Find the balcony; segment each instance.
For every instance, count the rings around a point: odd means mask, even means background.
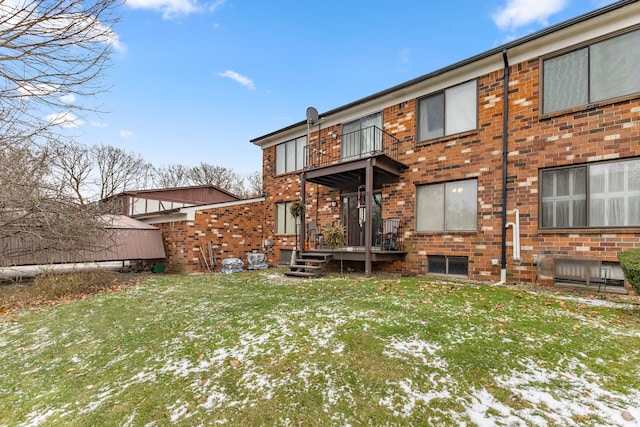
[[[329,166],[338,163],[351,161],[374,156],[384,154],[391,158],[396,159],[398,155],[399,143],[400,141],[392,135],[375,126],[373,126],[356,131],[336,136],[333,140],[328,141],[324,140],[317,143],[309,144],[305,148],[306,169],[314,169]],[[334,148],[336,142],[340,142],[340,155],[333,154]]]
[[[400,141],[392,135],[375,126],[336,136],[328,140],[325,139],[305,146],[305,157],[306,163],[304,175],[307,181],[346,191],[352,191],[365,184],[366,168],[369,163],[373,168],[373,189],[379,189],[386,183],[397,181],[400,174],[407,167],[397,160]]]

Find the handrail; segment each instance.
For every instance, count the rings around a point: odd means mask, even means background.
[[[394,159],[397,159],[400,141],[394,136],[375,126],[372,126],[355,131],[337,135],[335,139],[319,141],[305,146],[305,169],[313,169],[332,165],[344,162],[370,157],[381,154],[384,154]],[[336,141],[340,141],[339,152],[335,149]]]

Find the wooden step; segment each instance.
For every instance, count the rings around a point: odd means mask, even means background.
[[[290,277],[308,277],[306,278],[319,277],[314,273],[302,271],[286,271],[283,275]]]
[[[294,259],[294,263],[290,266],[290,271],[284,273],[286,276],[301,277],[317,277],[321,276],[327,263],[331,260],[332,256],[331,254],[321,253],[311,253],[307,252],[305,253],[301,253],[300,256]]]

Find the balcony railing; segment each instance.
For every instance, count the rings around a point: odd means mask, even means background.
[[[334,139],[324,140],[305,146],[305,169],[313,169],[364,158],[375,156],[380,154],[384,154],[394,159],[397,159],[399,148],[399,140],[392,135],[375,126],[374,126],[339,135]],[[337,140],[339,144],[339,151],[335,148]]]

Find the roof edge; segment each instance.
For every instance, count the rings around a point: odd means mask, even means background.
[[[508,50],[561,30],[616,10],[637,2],[640,0],[620,0],[613,3],[551,26],[542,29],[528,35],[504,44],[468,58],[426,74],[425,74],[365,97],[320,114],[320,116],[325,117],[329,116],[401,90],[419,83],[492,56],[497,54],[501,54],[505,49]],[[250,140],[255,145],[261,145],[260,141],[295,128],[306,124],[306,119],[298,122],[281,129]]]

